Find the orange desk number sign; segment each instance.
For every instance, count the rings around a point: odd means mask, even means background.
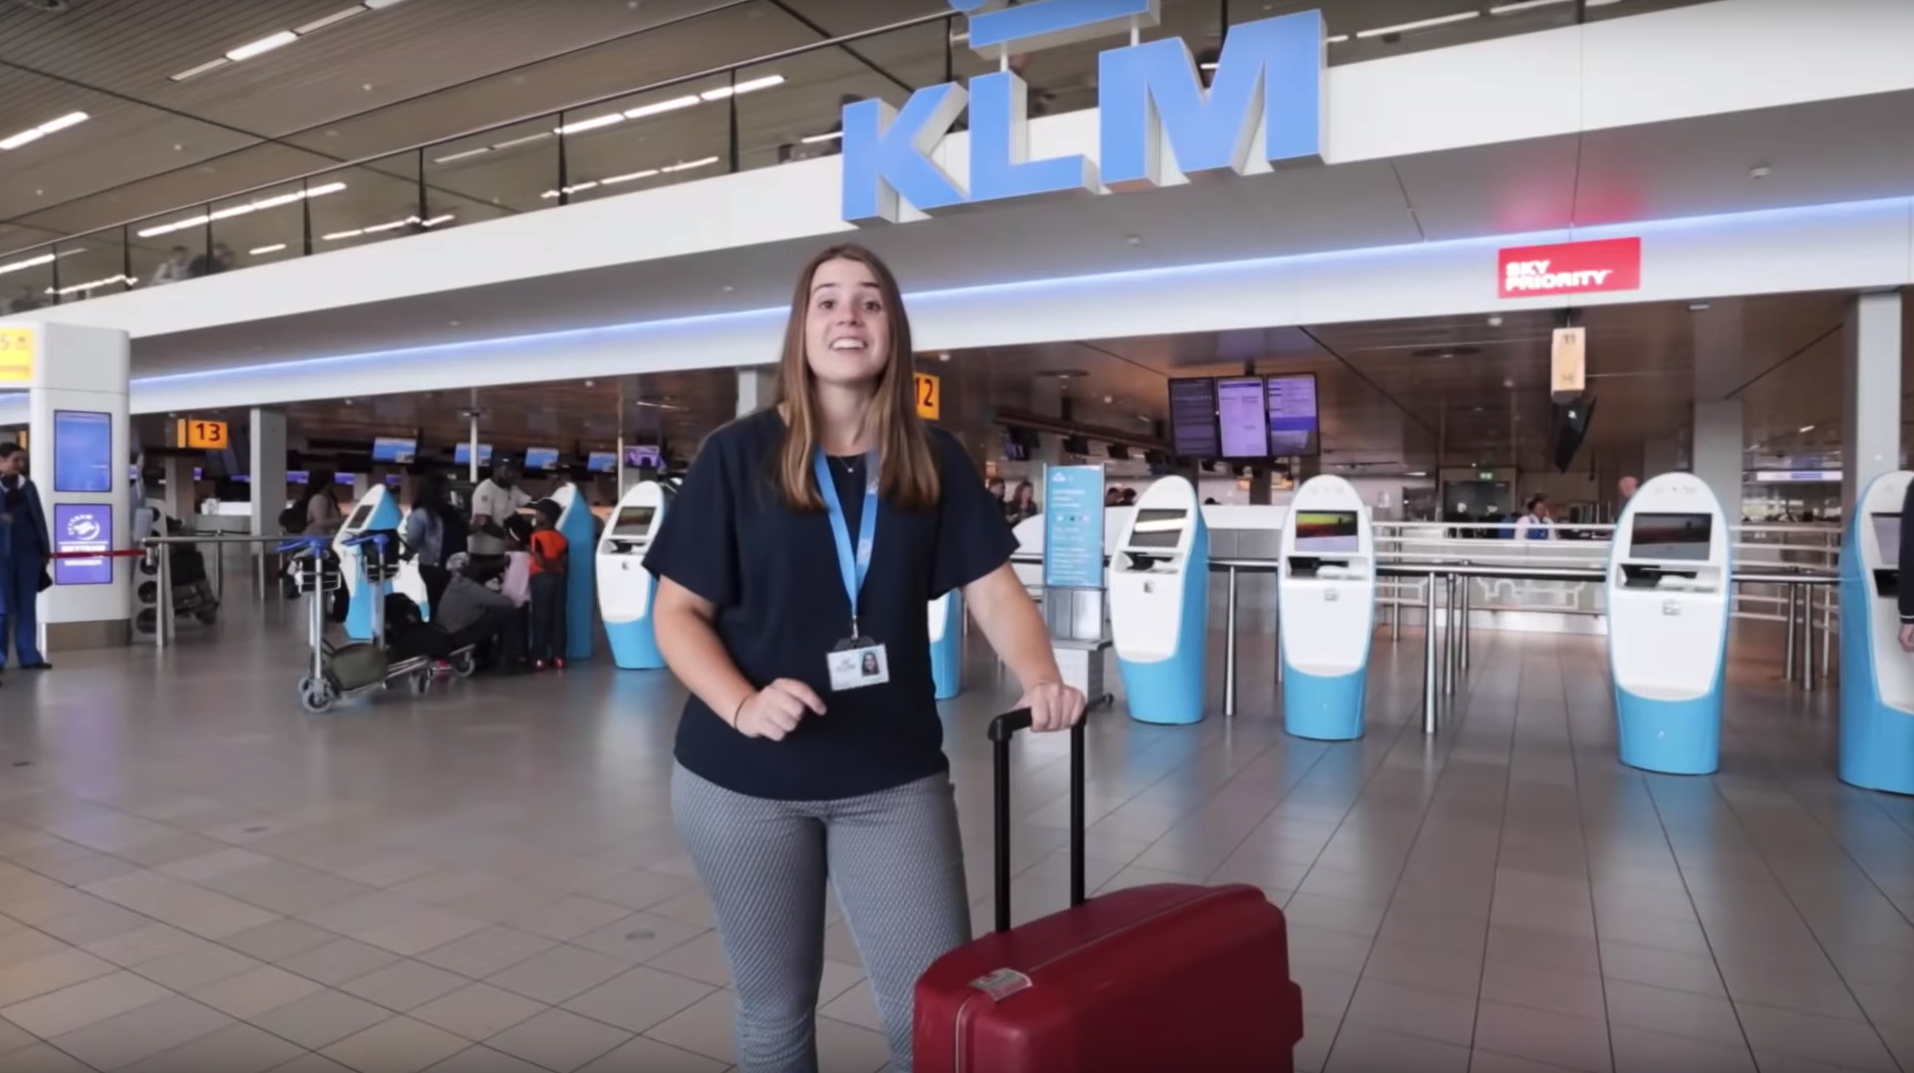
[[[231,447],[228,422],[188,417],[178,420],[176,426],[176,445],[189,450],[224,450]]]
[[[34,378],[34,368],[35,336],[32,327],[0,327],[0,383],[28,383]]]
[[[914,373],[914,387],[917,415],[926,420],[939,420],[941,409],[941,386],[939,377],[930,374]]]

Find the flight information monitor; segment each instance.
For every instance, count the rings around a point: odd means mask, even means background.
[[[1870,516],[1875,534],[1882,568],[1898,570],[1898,559],[1901,534],[1901,519],[1899,513],[1877,513]]]
[[[556,467],[559,457],[559,452],[558,448],[542,447],[528,447],[525,454],[524,468],[528,471],[546,471]]]
[[[655,507],[626,507],[621,509],[613,525],[612,535],[616,537],[636,538],[648,536],[655,513]]]
[[[627,445],[625,449],[625,465],[632,468],[642,468],[649,467],[656,470],[663,470],[662,450],[659,446],[645,445]]]
[[[1320,450],[1317,384],[1315,373],[1293,374],[1266,378],[1269,439],[1269,454],[1278,457],[1314,456]]]
[[[1129,546],[1133,547],[1174,548],[1179,545],[1182,532],[1188,522],[1188,511],[1179,509],[1144,509],[1139,511],[1133,526]]]
[[[112,448],[112,417],[107,412],[55,411],[53,425],[54,491],[70,493],[107,493],[113,490],[115,466]]]
[[[1360,551],[1359,516],[1355,511],[1299,511],[1296,516],[1295,529],[1296,533],[1295,550],[1299,553],[1355,553]]]
[[[1221,454],[1225,459],[1262,459],[1268,457],[1269,441],[1265,387],[1262,378],[1219,379],[1215,385]]]
[[[593,451],[588,454],[587,465],[588,471],[594,473],[608,473],[616,471],[617,466],[617,457],[616,452],[608,451]]]
[[[1701,513],[1642,513],[1635,516],[1631,533],[1631,558],[1683,561],[1707,561],[1709,554],[1713,516]]]
[[[1174,453],[1181,458],[1216,458],[1220,451],[1216,407],[1215,384],[1211,378],[1173,378],[1169,383],[1170,417],[1171,434]]]
[[[454,464],[469,465],[471,461],[472,446],[469,440],[457,443],[454,450]],[[493,454],[493,445],[489,443],[481,443],[479,447],[480,464],[490,464]]]
[[[417,449],[417,439],[396,437],[379,437],[374,440],[371,452],[371,458],[374,463],[395,464],[410,464],[415,461]]]

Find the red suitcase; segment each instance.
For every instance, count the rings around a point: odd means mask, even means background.
[[[1070,810],[1071,908],[1013,929],[1010,925],[1009,788],[1010,740],[1031,723],[1029,711],[1016,711],[992,721],[995,804],[995,932],[942,956],[922,976],[915,993],[914,1068],[927,1073],[1293,1073],[1293,1048],[1302,1037],[1302,992],[1289,976],[1285,917],[1256,887],[1165,884],[1126,889],[1090,900],[1084,897],[1084,729],[1081,723],[1071,732]]]

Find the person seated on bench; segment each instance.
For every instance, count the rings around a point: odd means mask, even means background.
[[[435,616],[435,623],[451,635],[454,650],[491,643],[499,668],[508,672],[517,670],[522,662],[518,611],[511,598],[489,587],[488,583],[502,573],[505,563],[497,558],[473,558],[461,554],[453,556],[449,566],[450,578]]]

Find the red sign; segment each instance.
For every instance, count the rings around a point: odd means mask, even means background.
[[[1568,294],[1638,290],[1641,285],[1641,239],[1629,238],[1503,249],[1499,254],[1500,298],[1521,298]]]

